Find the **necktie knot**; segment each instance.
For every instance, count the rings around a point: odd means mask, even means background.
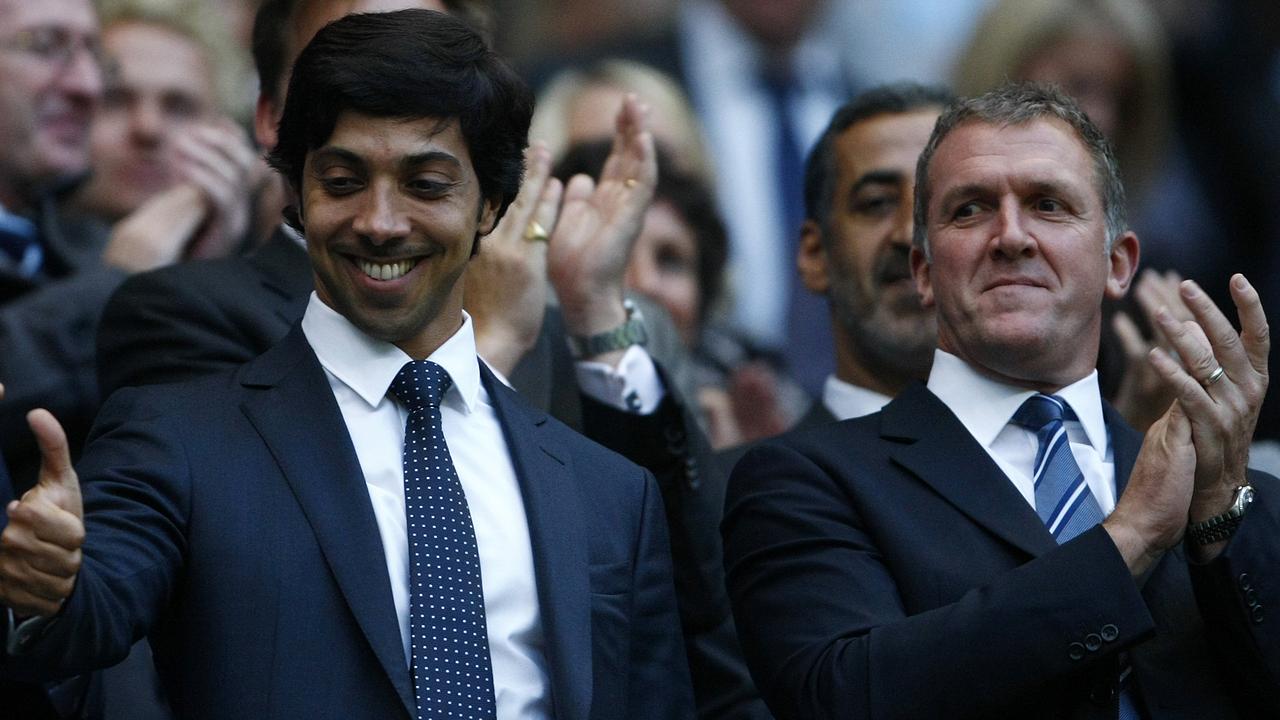
[[[445,393],[452,386],[452,380],[447,371],[439,365],[429,360],[419,360],[406,363],[397,374],[390,386],[390,391],[413,412],[427,408],[438,408]]]
[[[1037,433],[1051,427],[1056,427],[1066,420],[1075,420],[1076,416],[1064,399],[1058,396],[1039,393],[1027,399],[1016,412],[1010,422]]]

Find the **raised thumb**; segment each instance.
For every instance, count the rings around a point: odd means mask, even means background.
[[[50,500],[63,509],[73,513],[78,517],[83,517],[82,504],[78,479],[71,462],[66,434],[60,424],[52,414],[43,409],[35,409],[27,414],[28,424],[35,436],[41,453],[41,465],[36,487],[46,491]]]

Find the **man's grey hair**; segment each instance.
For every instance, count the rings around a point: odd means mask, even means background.
[[[913,243],[924,252],[926,259],[931,258],[928,234],[927,211],[930,199],[929,166],[939,145],[954,130],[965,123],[978,122],[1001,126],[1024,125],[1034,120],[1056,118],[1071,127],[1092,158],[1095,169],[1095,185],[1103,205],[1106,233],[1106,248],[1108,252],[1117,238],[1127,230],[1125,195],[1115,154],[1109,142],[1073,99],[1055,87],[1037,83],[1010,83],[979,96],[959,99],[948,106],[940,116],[925,148],[918,159],[913,213],[914,225]]]

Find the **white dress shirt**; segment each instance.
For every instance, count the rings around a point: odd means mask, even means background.
[[[826,409],[839,421],[863,416],[879,411],[893,399],[889,396],[840,380],[834,374],[826,379],[823,391],[822,401]]]
[[[453,383],[441,402],[443,431],[469,506],[479,550],[489,647],[491,656],[498,718],[541,719],[550,717],[550,698],[544,641],[528,525],[520,489],[502,428],[481,380],[470,317],[464,313],[462,327],[428,358],[448,371]],[[386,392],[398,372],[411,358],[394,345],[368,337],[312,294],[302,321],[302,330],[322,365],[346,425],[362,470],[380,533],[406,657],[409,661],[409,567],[402,455],[407,409]]]
[[[937,350],[927,387],[946,404],[970,433],[992,458],[1031,506],[1035,507],[1033,468],[1039,444],[1035,432],[1009,422],[1020,407],[1035,391],[1002,383],[980,374],[961,359],[942,350]],[[1064,422],[1073,455],[1104,515],[1109,515],[1116,503],[1113,459],[1109,433],[1104,420],[1097,371],[1053,394],[1065,399],[1079,420]]]

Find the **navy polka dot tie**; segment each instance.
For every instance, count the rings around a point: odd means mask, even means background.
[[[410,625],[412,668],[419,720],[494,720],[496,711],[477,543],[468,505],[443,434],[440,401],[453,382],[445,370],[429,360],[407,362],[394,379],[389,390],[409,409],[403,453],[410,566]]]

